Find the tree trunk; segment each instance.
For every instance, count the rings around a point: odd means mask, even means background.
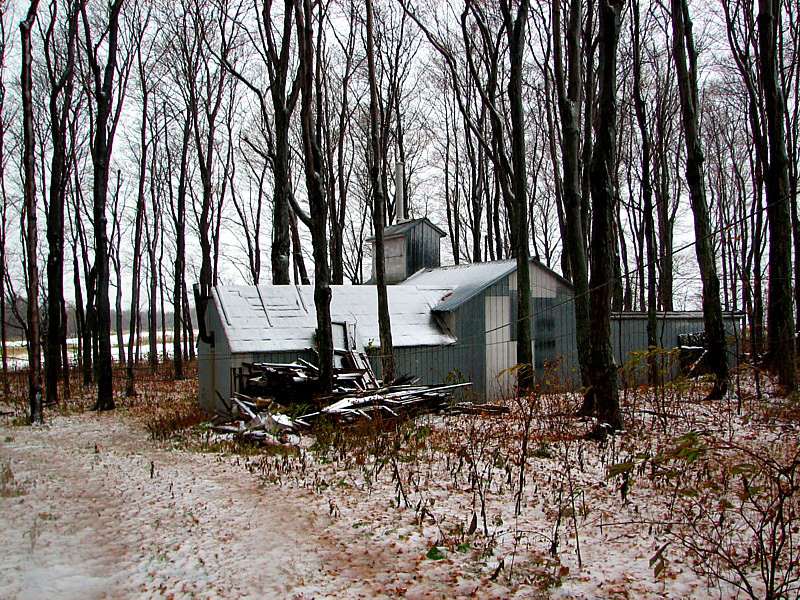
[[[156,257],[155,247],[159,241],[157,239],[159,227],[158,218],[155,212],[156,207],[153,205],[152,227],[146,227],[147,235],[147,249],[149,261],[149,296],[148,322],[148,364],[152,372],[155,372],[158,364],[158,326],[157,317],[158,295],[158,267]]]
[[[514,218],[512,225],[516,231],[517,293],[517,364],[521,365],[518,379],[521,390],[530,390],[533,384],[533,354],[531,332],[531,293],[528,212],[527,199],[527,165],[524,111],[522,96],[522,84],[526,31],[529,6],[529,0],[521,0],[517,8],[517,14],[513,20],[507,0],[501,0],[500,4],[503,15],[509,45],[510,63],[510,73],[508,89],[512,131],[511,135],[513,176]]]
[[[300,282],[303,285],[310,285],[310,281],[308,275],[302,250],[302,246],[299,234],[297,220],[296,216],[293,213],[290,222],[293,250],[293,255],[296,272],[295,280]]]
[[[50,405],[58,405],[58,378],[62,368],[61,349],[66,339],[66,323],[63,319],[64,307],[64,210],[66,196],[67,164],[67,123],[72,107],[73,73],[78,13],[77,8],[70,6],[66,59],[63,72],[58,75],[50,73],[49,117],[52,148],[50,176],[49,203],[47,214],[47,238],[48,242],[47,277],[48,291],[47,296],[48,332],[47,337],[46,402]],[[46,50],[49,56],[50,49],[49,45]]]
[[[796,358],[792,290],[791,228],[788,165],[784,126],[784,97],[778,80],[777,47],[778,8],[772,0],[759,0],[758,28],[759,32],[759,58],[767,121],[769,148],[769,174],[767,186],[767,213],[770,238],[769,249],[769,283],[767,317],[767,350],[766,363],[775,374],[780,385],[788,390],[794,390],[796,386]]]
[[[704,157],[699,133],[696,58],[691,24],[686,0],[672,0],[673,52],[676,67],[682,111],[684,134],[687,149],[686,166],[686,177],[689,187],[695,226],[696,253],[703,286],[703,307],[710,369],[715,377],[713,397],[722,397],[727,389],[728,379],[727,350],[720,298],[720,288],[711,236],[703,166]],[[687,69],[687,55],[690,64]]]
[[[581,65],[580,30],[582,19],[581,10],[582,0],[571,0],[569,22],[567,33],[567,82],[564,81],[564,69],[562,56],[560,3],[556,2],[552,4],[554,43],[555,78],[562,132],[562,150],[564,205],[566,225],[565,229],[564,252],[568,255],[572,282],[574,287],[574,303],[579,366],[583,385],[589,385],[588,372],[591,323],[589,300],[589,279],[586,252],[586,233],[583,227],[580,152],[580,139]]]
[[[0,210],[0,353],[1,351],[3,381],[2,386],[4,402],[9,400],[10,388],[8,376],[7,333],[6,322],[6,298],[5,281],[7,270],[6,241],[7,237],[7,211],[9,200],[6,189],[5,171],[0,169]],[[5,73],[8,44],[5,28],[2,28],[2,52],[0,52],[0,165],[5,164],[5,138],[7,131],[5,116],[5,104],[6,92]],[[7,9],[4,5],[0,10],[0,19],[5,19]]]
[[[90,37],[86,6],[81,7],[87,39],[87,51],[93,76],[93,94],[96,106],[94,138],[92,142],[92,156],[94,165],[93,182],[93,206],[96,280],[97,284],[96,293],[97,340],[98,349],[96,365],[98,380],[97,400],[94,407],[97,411],[114,409],[113,382],[110,329],[109,270],[108,241],[106,207],[109,169],[112,141],[109,136],[108,125],[111,114],[112,90],[117,61],[119,17],[124,0],[115,0],[109,9],[107,61],[102,74],[95,48]]]
[[[616,147],[617,106],[616,95],[616,64],[622,5],[603,2],[599,6],[600,26],[599,59],[599,119],[591,166],[592,225],[590,252],[591,274],[590,288],[591,322],[590,348],[588,369],[590,385],[585,395],[582,410],[583,414],[596,416],[599,420],[595,433],[602,437],[609,429],[618,431],[624,427],[620,410],[617,385],[617,369],[612,352],[610,323],[613,286],[613,268],[616,201],[612,180]]]
[[[188,356],[190,360],[194,360],[196,356],[195,349],[195,343],[192,318],[188,296],[188,287],[184,284],[183,293],[183,297],[184,307],[183,311],[185,316],[185,325],[188,342]]]
[[[641,182],[643,200],[644,234],[645,253],[643,252],[647,275],[647,299],[646,303],[647,317],[648,363],[648,381],[651,386],[656,385],[658,376],[658,365],[655,354],[657,346],[657,324],[656,253],[653,195],[650,172],[651,168],[651,145],[646,116],[646,105],[642,92],[641,66],[642,60],[640,21],[640,0],[633,1],[633,80],[635,111],[642,143]]]
[[[38,8],[38,0],[32,0],[25,19],[20,23],[21,41],[21,79],[23,122],[24,206],[26,229],[27,323],[28,353],[29,367],[28,372],[30,419],[32,424],[39,424],[43,423],[39,321],[39,278],[37,252],[36,195],[34,143],[34,121],[32,91],[32,73],[31,30],[35,21]]]
[[[142,255],[141,242],[146,208],[145,201],[145,187],[146,159],[147,153],[145,149],[147,117],[147,107],[148,97],[145,93],[143,100],[142,119],[140,134],[140,143],[142,150],[139,167],[139,177],[134,229],[131,283],[131,302],[128,339],[128,358],[126,372],[126,396],[131,397],[136,395],[134,363],[135,359],[134,341],[140,307],[141,273],[141,263]]]
[[[176,251],[174,266],[174,279],[173,300],[174,320],[173,324],[174,380],[182,380],[184,376],[182,337],[184,326],[184,319],[188,317],[188,312],[184,317],[183,310],[183,291],[186,287],[185,282],[185,219],[188,152],[191,131],[190,126],[190,120],[188,114],[184,125],[181,152],[179,179],[175,211]]]
[[[301,123],[306,184],[308,192],[312,224],[311,228],[313,252],[315,267],[315,282],[314,297],[317,316],[317,343],[319,355],[320,381],[320,391],[325,394],[332,389],[333,377],[333,345],[330,308],[331,300],[330,276],[327,253],[327,206],[322,179],[323,174],[322,155],[316,139],[313,106],[314,57],[311,4],[310,0],[294,0],[294,5],[298,37],[298,53],[300,61],[299,75],[301,94]]]
[[[378,307],[378,318],[383,377],[385,382],[391,382],[394,378],[394,356],[388,296],[385,273],[384,229],[385,199],[383,186],[380,175],[382,159],[379,144],[379,131],[378,98],[375,67],[373,35],[373,13],[372,0],[366,0],[366,47],[370,93],[370,140],[371,158],[369,168],[373,199],[372,205],[375,243],[374,269],[376,276]]]

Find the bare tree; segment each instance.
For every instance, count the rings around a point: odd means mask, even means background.
[[[193,204],[198,229],[201,252],[199,280],[202,295],[207,296],[211,286],[216,284],[218,273],[213,269],[218,260],[213,251],[224,198],[218,191],[215,178],[218,168],[218,138],[221,114],[231,81],[227,65],[233,62],[233,42],[230,28],[235,26],[231,19],[223,18],[230,5],[225,2],[219,5],[207,1],[197,2],[185,0],[164,18],[168,20],[166,30],[170,40],[173,79],[179,87],[191,121],[194,151],[200,176],[201,192],[199,209]]]
[[[381,179],[381,156],[379,142],[379,130],[381,126],[378,111],[378,97],[375,67],[373,32],[373,11],[372,0],[366,0],[366,47],[370,93],[370,137],[371,159],[369,166],[370,178],[373,197],[372,206],[375,241],[374,269],[376,276],[380,343],[384,380],[391,381],[394,377],[394,355],[388,297],[385,275],[384,226],[385,202],[383,183]]]
[[[128,359],[126,371],[126,396],[136,396],[134,374],[134,365],[135,355],[133,345],[139,311],[140,293],[141,260],[142,256],[141,245],[144,217],[146,211],[145,194],[148,147],[149,143],[147,139],[150,94],[151,90],[147,77],[148,70],[142,47],[143,37],[149,17],[149,13],[143,22],[139,19],[134,27],[137,31],[137,37],[139,41],[136,45],[136,68],[137,82],[141,95],[141,109],[139,137],[139,164],[133,240],[131,283],[131,297],[128,346]]]
[[[6,317],[6,295],[5,282],[7,275],[7,256],[6,252],[7,232],[7,212],[10,202],[9,194],[7,193],[5,176],[9,155],[6,144],[6,135],[9,129],[6,100],[6,90],[5,71],[9,40],[6,28],[6,22],[8,5],[0,2],[0,200],[1,204],[0,209],[0,349],[2,353],[3,393],[4,400],[9,397],[10,389],[8,374],[7,338]]]
[[[186,294],[185,269],[185,229],[186,189],[188,177],[188,158],[191,130],[191,123],[188,111],[183,118],[183,130],[180,148],[180,155],[177,193],[173,196],[173,187],[170,179],[169,185],[170,207],[175,230],[176,246],[174,268],[173,308],[174,312],[173,335],[173,347],[174,379],[179,380],[184,378],[183,365],[184,354],[182,346],[183,332],[185,325],[184,321],[191,321],[188,309],[184,311],[184,304],[183,299]],[[167,151],[167,162],[170,172],[173,164],[168,139],[165,144]],[[187,331],[192,331],[190,326]]]
[[[509,219],[509,235],[517,265],[517,322],[517,362],[523,367],[520,373],[520,385],[527,389],[533,376],[530,312],[529,233],[528,220],[524,114],[522,98],[522,77],[529,1],[518,2],[514,16],[510,3],[503,0],[500,5],[500,15],[498,31],[491,31],[490,7],[468,0],[460,17],[461,35],[466,62],[468,86],[462,81],[461,70],[450,41],[444,41],[433,34],[403,2],[404,9],[423,31],[431,44],[443,58],[447,66],[460,111],[477,142],[491,159],[495,170],[495,184],[502,196]],[[469,118],[465,98],[471,86],[477,91],[488,115],[490,135],[485,135],[474,120]],[[509,77],[506,95],[499,93],[501,62],[505,59],[500,49],[505,38],[509,64]]]
[[[796,352],[792,288],[792,260],[789,174],[784,125],[785,107],[783,92],[780,85],[777,61],[778,27],[779,17],[776,13],[780,5],[770,0],[759,0],[758,22],[761,77],[767,120],[767,133],[770,153],[769,160],[769,175],[767,179],[767,212],[770,237],[769,254],[769,287],[767,321],[767,351],[766,362],[777,375],[779,383],[788,390],[794,390],[796,386]]]
[[[557,0],[552,3],[554,73],[562,133],[561,154],[563,169],[564,220],[566,224],[564,231],[564,251],[569,261],[569,270],[574,288],[577,345],[578,349],[578,360],[584,385],[588,384],[588,361],[590,346],[589,274],[586,253],[586,234],[582,212],[583,198],[581,187],[580,130],[580,111],[582,90],[581,67],[581,47],[580,38],[582,18],[582,0],[570,0],[570,13],[566,32],[567,50],[566,82],[564,77],[565,69],[562,56],[561,25],[561,4]],[[589,28],[593,15],[589,14],[587,28]],[[588,172],[588,163],[583,169]]]
[[[292,38],[293,0],[283,0],[283,15],[274,9],[273,0],[264,0],[254,5],[260,15],[255,20],[257,27],[256,33],[243,28],[243,34],[261,63],[267,69],[269,101],[259,82],[235,66],[228,57],[221,52],[216,53],[225,68],[255,94],[259,102],[261,125],[265,140],[266,151],[256,147],[255,142],[246,137],[244,142],[264,156],[273,173],[273,205],[271,259],[272,280],[275,285],[290,284],[290,223],[293,211],[301,216],[307,225],[311,226],[310,220],[299,208],[294,199],[291,169],[291,145],[290,140],[291,120],[300,90],[296,79],[292,75]]]
[[[520,387],[526,390],[533,385],[533,359],[531,329],[531,299],[528,208],[527,203],[526,147],[525,116],[522,95],[522,81],[524,66],[524,54],[529,4],[529,0],[521,0],[518,5],[516,15],[512,16],[510,3],[506,0],[501,0],[500,5],[508,41],[510,64],[510,75],[508,89],[511,123],[511,156],[513,168],[513,187],[514,209],[512,226],[515,230],[517,271],[517,362],[522,366],[519,378]]]
[[[712,245],[703,164],[704,158],[700,137],[698,114],[697,58],[687,0],[672,0],[673,52],[677,74],[682,110],[682,119],[687,153],[686,164],[686,176],[689,187],[695,226],[696,254],[703,285],[703,309],[710,367],[715,377],[713,396],[721,397],[726,392],[728,381],[727,350],[720,298],[720,287]]]
[[[358,106],[358,102],[351,102],[351,89],[353,76],[361,61],[356,56],[356,34],[358,23],[359,5],[354,2],[346,2],[343,8],[344,14],[349,24],[346,35],[342,34],[337,27],[332,28],[332,32],[337,42],[341,58],[341,71],[338,76],[327,69],[325,84],[331,89],[326,92],[326,114],[324,131],[326,156],[327,178],[331,192],[329,201],[331,230],[330,242],[331,268],[331,279],[333,284],[340,285],[344,283],[344,267],[345,235],[349,194],[349,186],[354,160],[347,160],[348,144],[348,136],[351,135],[353,115]],[[338,83],[338,89],[333,86]],[[334,78],[338,79],[332,84]]]
[[[647,276],[646,286],[647,290],[647,341],[650,352],[648,359],[649,368],[648,373],[650,385],[655,385],[658,374],[658,369],[653,352],[658,343],[656,335],[657,323],[656,317],[657,303],[655,226],[654,219],[653,192],[651,180],[651,167],[652,147],[648,125],[646,104],[642,91],[642,61],[640,0],[633,0],[632,20],[633,54],[633,83],[635,111],[641,139],[641,183],[643,202],[644,234],[644,242],[646,250],[643,254],[643,261],[646,266]]]
[[[112,118],[114,79],[117,69],[119,22],[120,13],[124,0],[115,0],[109,7],[107,28],[94,44],[85,4],[81,9],[86,40],[86,52],[92,76],[92,94],[95,105],[94,137],[92,141],[92,157],[94,165],[93,186],[93,204],[96,286],[96,301],[98,352],[96,368],[98,376],[98,392],[95,410],[110,410],[115,408],[110,337],[109,272],[107,222],[106,213],[109,165],[113,144],[113,133],[116,120]],[[100,44],[107,38],[105,53],[106,64],[101,68],[100,59],[103,55],[100,51]]]
[[[68,364],[61,365],[61,350],[66,341],[67,329],[64,293],[64,215],[68,170],[68,121],[71,115],[73,91],[73,80],[80,1],[67,3],[66,40],[58,39],[58,1],[50,2],[50,19],[44,35],[44,53],[49,93],[49,123],[52,148],[47,217],[47,236],[49,251],[47,262],[47,301],[46,398],[47,404],[58,404],[58,380],[61,369],[68,371]],[[67,47],[62,55],[62,45]]]
[[[27,304],[27,330],[29,373],[28,377],[29,391],[30,417],[32,424],[41,424],[43,420],[41,378],[41,358],[39,324],[39,279],[37,249],[38,230],[37,232],[34,140],[33,121],[31,32],[34,22],[37,17],[38,0],[32,0],[25,18],[20,24],[22,57],[21,62],[21,78],[23,121],[24,212],[25,216]]]
[[[617,369],[612,352],[610,323],[613,274],[614,221],[616,212],[616,197],[612,181],[616,148],[617,107],[616,92],[617,50],[621,20],[622,4],[601,2],[599,8],[599,60],[598,123],[591,165],[592,224],[590,254],[591,275],[590,286],[591,318],[592,323],[588,369],[590,385],[585,395],[581,413],[598,417],[599,421],[595,433],[602,436],[608,427],[615,431],[623,428],[617,385]]]
[[[121,365],[125,365],[124,330],[122,310],[122,272],[123,268],[122,253],[123,226],[121,217],[124,210],[124,199],[121,192],[123,183],[121,171],[117,170],[116,186],[111,194],[111,231],[109,237],[109,257],[115,276],[115,330],[117,340],[119,361]]]
[[[311,230],[315,270],[314,294],[317,319],[317,344],[319,356],[320,378],[321,392],[328,392],[332,389],[333,369],[333,344],[330,305],[331,301],[330,276],[327,254],[327,204],[323,184],[323,158],[316,136],[316,129],[313,109],[314,56],[311,0],[294,0],[295,17],[297,26],[299,61],[299,84],[301,92],[301,122],[306,185],[308,194],[312,224]]]

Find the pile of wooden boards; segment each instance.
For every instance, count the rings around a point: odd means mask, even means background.
[[[365,354],[349,351],[343,365],[334,369],[334,388],[331,394],[319,395],[319,368],[307,361],[299,359],[291,363],[261,363],[245,364],[237,376],[239,389],[230,399],[220,398],[223,408],[210,426],[213,430],[241,435],[257,441],[284,441],[288,433],[310,428],[321,419],[337,423],[345,423],[363,419],[409,417],[432,413],[471,413],[496,414],[503,411],[503,407],[483,407],[457,401],[454,393],[471,385],[467,383],[435,385],[421,385],[410,377],[404,377],[386,385],[376,379]],[[291,419],[286,412],[293,412],[300,415]],[[313,410],[301,410],[309,405],[313,405]]]

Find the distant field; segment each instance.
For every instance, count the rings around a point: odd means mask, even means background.
[[[20,369],[28,367],[27,342],[23,340],[9,340],[6,344],[6,357],[10,368]],[[157,340],[159,359],[165,358],[162,353],[164,341],[166,345],[166,357],[172,357],[172,345],[174,337],[172,331],[168,331],[163,337],[160,331]],[[77,355],[79,347],[77,338],[68,338],[67,343],[70,363],[77,363]],[[140,339],[139,352],[142,357],[147,357],[149,350],[149,335],[142,335]],[[118,361],[119,351],[116,332],[111,336],[112,358]],[[123,335],[126,356],[128,349],[127,343],[129,332],[125,331]],[[199,332],[194,331],[196,340]]]

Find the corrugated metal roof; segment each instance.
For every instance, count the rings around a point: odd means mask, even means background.
[[[232,353],[271,352],[301,350],[312,346],[317,324],[313,296],[314,286],[219,286],[213,290],[214,301],[219,309],[225,331]],[[388,287],[392,326],[393,344],[398,347],[446,345],[456,343],[455,338],[443,332],[435,321],[432,309],[450,291],[450,287],[411,286],[405,285]],[[332,322],[345,322],[355,325],[361,340],[366,345],[380,346],[377,313],[377,288],[373,286],[332,286]]]
[[[496,261],[464,264],[424,270],[412,276],[402,284],[411,286],[424,285],[437,285],[453,287],[453,291],[434,306],[432,310],[445,312],[455,309],[482,291],[516,270],[516,260],[502,260]]]
[[[425,223],[442,237],[448,235],[441,228],[437,226],[426,217],[414,219],[399,222],[393,225],[384,228],[384,238],[398,235],[421,223]],[[374,237],[370,237],[367,241],[374,240]]]
[[[454,310],[487,288],[516,271],[516,259],[511,259],[504,260],[465,264],[428,269],[417,273],[408,278],[402,285],[440,285],[451,286],[455,288],[453,292],[434,307],[435,311],[445,312]],[[538,269],[541,274],[571,289],[571,283],[536,259],[532,258],[529,263]]]

